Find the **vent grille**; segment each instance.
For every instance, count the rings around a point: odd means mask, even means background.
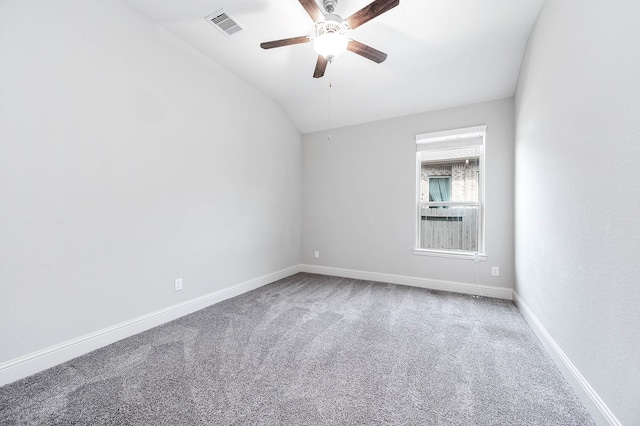
[[[223,10],[220,10],[206,17],[205,19],[225,34],[225,35],[230,36],[244,29],[232,18]]]

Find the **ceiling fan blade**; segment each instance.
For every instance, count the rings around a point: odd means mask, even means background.
[[[324,56],[320,55],[319,54],[315,69],[313,77],[318,78],[323,77],[328,63]]]
[[[307,12],[314,22],[318,22],[324,20],[324,15],[315,0],[298,0]]]
[[[348,17],[345,21],[351,29],[354,29],[361,25],[399,5],[399,0],[376,0]]]
[[[268,49],[298,44],[306,43],[311,40],[309,36],[300,36],[296,37],[266,42],[260,43],[260,47],[264,49]]]
[[[358,42],[354,40],[350,40],[347,46],[347,50],[357,54],[364,57],[377,63],[381,63],[387,58],[387,54],[371,47],[362,43]]]

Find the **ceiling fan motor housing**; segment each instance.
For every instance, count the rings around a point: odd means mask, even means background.
[[[324,34],[328,33],[345,34],[349,29],[346,23],[340,16],[333,14],[328,14],[324,16],[324,21],[316,22],[316,36],[318,37]]]
[[[325,10],[327,13],[332,14],[335,10],[337,7],[338,0],[323,0],[323,6]]]

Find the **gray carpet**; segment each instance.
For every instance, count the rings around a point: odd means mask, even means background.
[[[392,424],[397,425],[591,425],[595,424],[511,302],[380,283],[307,274],[298,274],[111,345],[0,389],[0,425],[100,424],[129,425],[192,424],[247,425],[255,424],[324,425]]]

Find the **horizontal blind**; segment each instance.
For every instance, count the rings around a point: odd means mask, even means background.
[[[484,137],[487,125],[479,126],[435,132],[419,134],[415,135],[417,151],[421,151],[447,149],[459,148],[473,146],[484,145]]]

